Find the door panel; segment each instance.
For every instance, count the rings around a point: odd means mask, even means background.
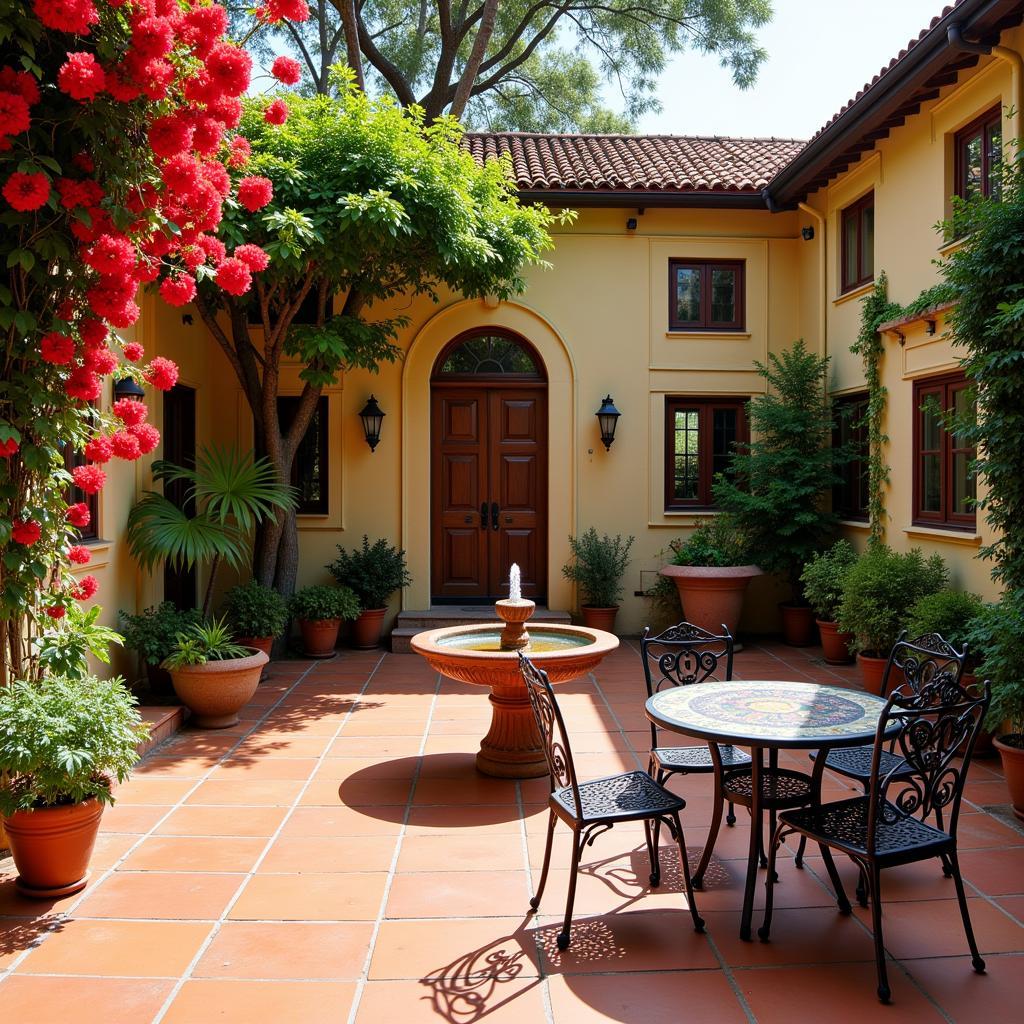
[[[163,395],[162,458],[178,465],[194,469],[196,456],[196,390],[183,384],[177,384]],[[164,570],[164,600],[173,602],[178,608],[191,609],[197,607],[197,578],[196,567],[176,567],[165,563]],[[195,501],[188,496],[188,485],[185,480],[165,482],[163,489],[165,497],[176,507],[191,515],[195,515]]]

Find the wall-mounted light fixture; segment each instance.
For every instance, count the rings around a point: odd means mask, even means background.
[[[379,443],[382,423],[385,414],[380,408],[374,396],[372,394],[359,414],[362,423],[365,439],[372,452]]]
[[[621,414],[614,405],[612,397],[608,394],[596,414],[599,424],[602,442],[609,451],[614,439],[618,420]]]
[[[115,382],[114,387],[114,398],[123,398],[127,397],[136,398],[145,397],[145,390],[137,383],[132,378],[128,377]]]
[[[638,225],[638,221],[636,217],[631,217],[627,219],[626,226],[628,230],[636,230]]]
[[[801,235],[804,241],[811,241],[815,236],[815,230],[813,226],[806,226],[801,229]]]

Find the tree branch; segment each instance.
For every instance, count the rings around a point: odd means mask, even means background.
[[[383,55],[374,42],[367,29],[360,13],[358,17],[358,28],[360,45],[362,52],[374,67],[385,79],[395,92],[400,104],[406,107],[414,105],[416,101],[415,97],[409,84],[395,65]]]
[[[355,0],[332,0],[340,13],[346,45],[346,58],[349,66],[355,74],[355,83],[361,91],[365,91],[365,81],[363,72],[360,46],[358,18]]]
[[[452,116],[461,119],[468,101],[481,64],[494,29],[498,5],[498,0],[485,0],[480,18],[480,23],[476,33],[471,51],[457,86],[450,110]]]

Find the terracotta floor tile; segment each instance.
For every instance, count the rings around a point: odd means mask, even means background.
[[[327,737],[289,736],[276,736],[262,739],[251,737],[244,740],[234,752],[234,756],[240,759],[285,757],[290,758],[315,758],[321,756],[330,741]]]
[[[15,975],[0,983],[0,1018],[25,1024],[67,1024],[70,1012],[76,1024],[149,1024],[172,991],[173,981],[151,979],[134,980],[110,978],[44,978]]]
[[[157,756],[149,756],[133,769],[133,778],[151,777],[162,778],[188,778],[197,779],[203,777],[219,763],[218,756],[207,756],[189,757],[182,755],[165,755],[166,748],[161,748]]]
[[[463,917],[482,916],[510,916],[527,911],[526,871],[492,871],[427,872],[395,875],[389,894],[385,915],[389,918],[444,918],[456,913]]]
[[[269,837],[277,830],[288,810],[282,807],[217,807],[192,805],[177,808],[157,830],[157,835],[218,836]]]
[[[193,977],[200,978],[327,980],[358,979],[365,965],[372,933],[372,924],[253,923],[228,921],[224,923],[194,970]]]
[[[973,852],[968,851],[960,853],[959,858],[961,870],[964,878],[986,895],[1012,895],[1024,893],[1024,846],[1001,850],[997,849]]]
[[[408,1024],[439,1024],[444,1021],[463,1020],[484,1020],[489,1024],[519,1024],[545,1021],[545,1010],[541,983],[536,979],[519,975],[512,977],[499,976],[492,981],[474,982],[471,1016],[466,1013],[467,999],[461,987],[444,979],[428,979],[421,981],[390,981],[370,982],[363,989],[355,1019],[356,1024],[381,1024],[393,1020]]]
[[[306,873],[299,874],[263,874],[252,877],[228,915],[235,920],[317,921],[322,920],[371,920],[377,917],[387,877],[385,873]]]
[[[321,836],[333,837],[352,836],[397,835],[401,830],[405,814],[405,807],[388,806],[377,808],[322,807],[313,806],[309,807],[296,807],[281,831],[281,835],[289,838]]]
[[[114,793],[117,803],[122,806],[137,805],[168,805],[176,803],[195,785],[194,780],[186,779],[149,777],[142,775],[116,787]]]
[[[9,969],[19,957],[34,946],[48,933],[51,928],[60,925],[52,920],[44,918],[30,919],[0,918],[0,971]]]
[[[327,753],[327,757],[353,757],[374,756],[389,757],[410,756],[419,753],[421,744],[421,736],[348,736],[343,733],[340,737],[332,742]]]
[[[1024,972],[1024,955],[1018,953],[1010,955],[991,955],[986,958],[986,975],[978,975],[973,971],[969,957],[923,959],[910,961],[906,966],[912,978],[955,1022],[968,1022],[976,1018],[982,1008],[985,1021],[996,1022],[1019,1020],[1021,1013],[1021,995],[1020,982]]]
[[[187,872],[117,871],[97,885],[75,910],[80,917],[105,918],[186,919],[209,920],[218,918],[245,877],[240,874]]]
[[[122,833],[141,834],[150,831],[171,809],[170,805],[163,806],[120,804],[115,804],[104,809],[100,824],[100,833]]]
[[[312,780],[299,802],[301,806],[334,806],[339,804],[349,806],[404,806],[408,803],[412,785],[409,779],[362,778],[357,775],[347,778],[331,778],[329,772],[322,773]],[[331,759],[326,765],[339,763]]]
[[[960,816],[958,828],[958,848],[962,854],[968,850],[980,848],[999,848],[1024,846],[1024,833],[1005,824],[986,813],[964,813]]]
[[[241,805],[253,807],[286,807],[292,804],[302,788],[302,780],[245,779],[219,779],[202,782],[186,801],[186,805]]]
[[[338,782],[355,777],[360,781],[369,781],[377,779],[393,779],[410,781],[420,772],[421,762],[425,763],[425,759],[414,757],[390,758],[347,757],[343,758],[326,758],[313,774],[313,779],[328,778]]]
[[[377,872],[390,870],[397,842],[397,836],[352,836],[290,837],[282,836],[276,839],[257,869],[257,873],[289,873],[315,870],[322,873],[337,872]]]
[[[522,826],[517,808],[513,805],[465,805],[457,807],[447,806],[413,807],[409,812],[407,834],[429,834],[439,829],[449,831],[460,829],[468,829],[481,834],[485,832],[520,835]]]
[[[211,781],[266,779],[279,780],[297,779],[306,780],[319,762],[314,758],[295,758],[277,757],[265,759],[241,758],[232,757],[223,761],[209,776]]]
[[[163,1020],[165,1024],[197,1024],[215,1021],[219,1024],[300,1024],[339,1024],[347,1019],[355,991],[354,984],[345,982],[245,981],[196,980],[187,982],[176,996]]]
[[[466,833],[445,833],[438,835],[409,835],[404,838],[397,866],[398,872],[437,871],[459,871],[517,869],[523,868],[523,853],[521,843],[503,835],[483,834],[478,836],[468,829]]]
[[[80,893],[57,899],[50,900],[32,899],[21,895],[17,890],[14,883],[16,873],[11,863],[9,872],[5,872],[0,880],[0,918],[9,917],[22,919],[26,918],[49,917],[63,913],[81,897]],[[89,883],[91,886],[98,873],[94,873]]]
[[[139,839],[137,835],[126,833],[104,833],[97,836],[90,863],[90,868],[95,875],[116,864]]]
[[[1018,896],[1016,897],[1003,897],[996,900],[997,905],[1017,919],[1024,927],[1024,896]]]
[[[146,839],[121,865],[121,871],[156,871],[247,872],[252,868],[266,844],[266,840],[261,838],[154,836]]]
[[[413,804],[417,806],[438,805],[449,806],[467,804],[478,805],[515,804],[517,800],[516,784],[506,780],[484,778],[479,776],[475,778],[454,780],[440,779],[426,779],[418,781],[413,797]]]

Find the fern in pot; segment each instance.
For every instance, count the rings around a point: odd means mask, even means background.
[[[348,587],[326,585],[315,585],[298,590],[289,601],[289,608],[293,616],[298,619],[305,657],[326,658],[334,656],[341,621],[356,619],[360,611],[359,601],[354,592]]]
[[[389,544],[382,538],[371,544],[364,534],[361,546],[350,551],[338,544],[338,557],[326,567],[340,586],[348,588],[355,593],[361,609],[352,626],[353,646],[362,649],[375,648],[379,643],[387,605],[393,593],[413,582],[407,569],[404,551]]]
[[[629,564],[629,552],[635,539],[632,535],[625,539],[620,535],[599,535],[592,526],[577,538],[569,537],[571,557],[562,570],[564,577],[577,585],[580,594],[581,612],[586,626],[613,632],[620,601],[623,593],[622,580]]]

